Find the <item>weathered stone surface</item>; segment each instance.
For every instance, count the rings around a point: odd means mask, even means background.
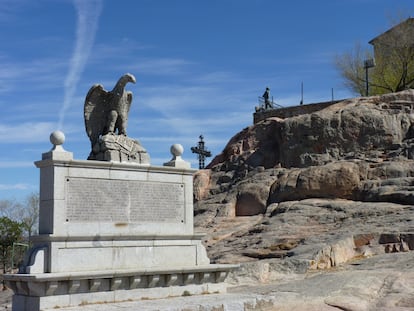
[[[211,170],[200,170],[195,173],[194,180],[194,185],[193,189],[194,195],[194,199],[197,201],[205,198],[208,193],[210,185],[211,174]]]
[[[262,166],[266,168],[272,168],[279,165],[286,168],[295,167],[306,167],[312,165],[319,165],[336,160],[350,158],[368,158],[381,160],[398,155],[409,156],[412,144],[413,133],[412,126],[414,119],[411,111],[414,104],[414,89],[399,93],[365,98],[359,98],[338,103],[320,111],[285,119],[271,118],[243,130],[231,139],[221,154],[214,159],[208,167],[213,168],[224,166],[228,170],[232,167],[239,167],[244,164],[253,167]]]
[[[91,143],[93,149],[100,137],[109,133],[114,134],[127,136],[127,131],[128,115],[132,101],[132,92],[125,90],[126,84],[136,82],[135,78],[132,74],[128,73],[122,76],[111,91],[106,91],[101,84],[96,84],[91,87],[86,96],[84,106],[84,118],[86,131]]]
[[[195,205],[195,222],[197,230],[207,233],[204,242],[211,260],[218,263],[243,262],[242,268],[232,276],[232,283],[249,285],[268,283],[278,302],[272,302],[270,310],[379,310],[414,308],[412,290],[407,287],[414,275],[407,273],[407,261],[414,256],[414,163],[413,158],[414,152],[414,89],[399,93],[344,101],[317,112],[284,119],[271,118],[244,129],[233,137],[222,152],[208,166],[209,183],[204,183],[203,196],[198,196]],[[195,183],[200,178],[196,174]]]
[[[353,259],[391,252],[400,252],[408,248],[413,249],[414,225],[412,214],[414,210],[414,206],[380,202],[362,202],[346,200],[312,199],[297,201],[289,201],[271,204],[265,214],[247,217],[229,217],[225,216],[217,217],[212,216],[207,212],[196,215],[198,230],[208,233],[204,241],[211,260],[222,263],[252,261],[267,257],[276,257],[294,259],[306,262],[309,269],[324,269],[333,267]]]
[[[269,196],[269,203],[293,200],[297,200],[314,197],[325,198],[337,198],[352,199],[360,183],[360,176],[359,167],[356,163],[344,161],[337,161],[339,162],[330,163],[320,166],[313,166],[303,169],[290,170],[278,178],[272,185]]]
[[[140,143],[136,140],[127,137],[122,135],[107,134],[101,137],[97,143],[93,147],[93,149],[87,160],[113,161],[120,162],[133,162],[143,164],[150,164],[150,156]]]
[[[203,176],[209,176],[209,182],[201,182],[201,174],[197,174],[194,181],[196,185],[203,184],[202,191],[203,195],[196,194],[196,223],[202,227],[206,226],[215,217],[256,215],[269,213],[269,207],[273,203],[304,200],[310,198],[343,199],[361,202],[389,202],[409,205],[414,203],[414,163],[411,152],[414,148],[413,140],[414,104],[414,89],[403,92],[366,98],[359,98],[340,102],[320,111],[284,119],[272,118],[265,120],[243,130],[231,139],[221,154],[216,157],[208,166],[211,172],[203,171]],[[277,213],[280,207],[271,212]]]
[[[325,311],[346,310],[350,311],[373,310],[385,311],[394,310],[412,310],[414,305],[414,252],[407,254],[398,253],[380,255],[329,271],[329,273],[310,273],[304,274],[288,273],[287,266],[276,265],[274,260],[263,260],[260,265],[245,264],[238,274],[246,277],[241,285],[230,288],[227,294],[216,294],[193,296],[171,297],[164,299],[144,299],[140,301],[128,301],[115,303],[82,305],[74,307],[62,308],[62,310],[93,311],[119,311],[123,310],[140,311],[158,310],[163,311],[214,311],[218,310],[273,311]],[[8,310],[6,305],[1,310]]]

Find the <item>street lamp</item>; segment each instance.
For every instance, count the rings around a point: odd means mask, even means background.
[[[375,67],[375,60],[372,58],[364,61],[364,67],[366,75],[366,96],[370,95],[369,94],[369,86],[368,73],[368,69],[374,67]]]

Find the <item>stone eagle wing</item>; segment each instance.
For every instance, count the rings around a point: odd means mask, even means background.
[[[84,114],[85,126],[87,134],[90,139],[93,148],[96,142],[98,142],[100,136],[105,134],[107,123],[107,119],[108,113],[110,109],[111,98],[112,94],[104,89],[102,85],[98,84],[94,84],[90,89],[86,97],[84,105]]]
[[[133,97],[133,95],[131,91],[127,91],[127,112],[128,114],[131,106],[131,105]]]

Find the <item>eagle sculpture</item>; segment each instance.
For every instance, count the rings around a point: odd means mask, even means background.
[[[84,116],[86,132],[91,141],[92,149],[94,148],[95,144],[99,142],[99,138],[104,135],[109,134],[127,135],[126,128],[127,127],[128,115],[132,100],[132,92],[125,90],[125,87],[128,82],[135,83],[136,81],[135,77],[131,74],[127,73],[120,78],[112,90],[113,91],[106,91],[101,84],[96,84],[91,87],[86,97],[84,107]]]

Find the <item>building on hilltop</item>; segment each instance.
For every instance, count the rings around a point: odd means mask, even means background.
[[[405,48],[409,48],[414,49],[414,18],[411,17],[391,28],[368,42],[374,47],[374,53],[375,57],[380,57],[390,52],[395,49]]]
[[[374,38],[369,42],[373,47],[376,66],[374,72],[373,87],[379,87],[388,91],[395,92],[402,91],[410,88],[414,88],[414,18],[411,17],[400,23]]]
[[[374,38],[369,43],[374,47],[374,55],[376,60],[375,71],[372,72],[373,77],[369,83],[374,90],[373,94],[382,94],[385,92],[398,92],[410,88],[414,88],[414,18],[410,17],[402,22]],[[283,107],[279,106],[275,108],[273,102],[271,108],[265,105],[265,100],[263,96],[258,98],[260,105],[253,114],[253,123],[255,124],[259,122],[272,117],[285,118],[316,112],[343,100],[334,100],[303,105],[303,101],[300,106]],[[358,82],[364,82],[369,81],[368,78],[356,78]]]

